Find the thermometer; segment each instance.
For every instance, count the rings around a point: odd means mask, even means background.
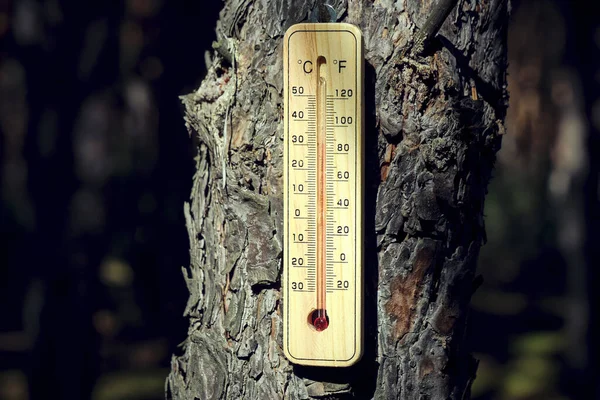
[[[363,243],[362,227],[363,187],[363,116],[362,99],[363,71],[362,34],[356,26],[342,23],[305,23],[292,26],[284,37],[284,257],[283,290],[284,350],[287,358],[293,363],[305,365],[339,367],[352,365],[360,358],[362,351],[362,281]]]

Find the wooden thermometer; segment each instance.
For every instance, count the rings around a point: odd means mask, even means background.
[[[362,355],[362,264],[363,260],[362,209],[363,177],[363,126],[362,91],[363,73],[362,34],[356,26],[342,23],[305,23],[292,26],[284,36],[284,72],[285,126],[284,147],[284,264],[283,285],[284,352],[291,362],[304,365],[339,367],[353,365]]]

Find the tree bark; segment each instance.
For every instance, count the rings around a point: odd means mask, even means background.
[[[365,355],[356,366],[346,369],[300,367],[288,363],[282,352],[281,290],[282,240],[283,103],[282,36],[290,25],[305,20],[315,1],[305,0],[226,0],[217,25],[218,38],[209,71],[199,90],[183,98],[189,132],[198,138],[197,166],[190,202],[184,206],[190,238],[190,267],[182,269],[191,295],[184,313],[191,320],[187,338],[180,356],[174,356],[166,387],[167,398],[196,399],[278,399],[341,398],[468,399],[476,368],[465,341],[467,306],[472,293],[478,251],[484,239],[483,202],[496,153],[500,145],[506,106],[506,30],[510,5],[508,0],[460,0],[450,13],[434,40],[424,40],[419,28],[434,26],[428,15],[439,14],[437,1],[381,0],[340,0],[332,2],[342,20],[359,26],[363,30],[366,62],[365,101],[366,106],[365,291]]]

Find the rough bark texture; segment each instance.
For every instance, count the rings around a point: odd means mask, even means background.
[[[308,0],[226,0],[217,27],[218,38],[209,72],[198,91],[185,97],[186,120],[191,133],[198,137],[197,169],[190,201],[185,207],[191,250],[191,265],[183,270],[191,294],[184,314],[191,320],[188,335],[181,354],[172,358],[172,371],[167,382],[167,397],[186,399],[278,399],[338,398],[467,399],[477,363],[469,356],[464,339],[468,303],[474,287],[473,280],[478,252],[484,238],[483,201],[496,153],[500,145],[505,111],[506,28],[509,9],[509,0],[461,0],[452,11],[435,39],[428,42],[423,52],[413,52],[414,39],[436,5],[433,0],[354,0],[333,2],[341,20],[358,25],[364,33],[366,61],[366,211],[366,352],[359,365],[345,370],[292,366],[283,356],[281,327],[282,203],[283,110],[282,37],[289,25],[305,20],[315,2]]]

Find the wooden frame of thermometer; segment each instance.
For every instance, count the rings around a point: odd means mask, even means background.
[[[304,365],[342,367],[354,364],[362,355],[363,317],[362,267],[363,259],[362,210],[363,202],[363,56],[361,31],[353,25],[341,23],[307,23],[291,26],[284,38],[284,148],[284,261],[283,288],[284,352],[291,362]]]

